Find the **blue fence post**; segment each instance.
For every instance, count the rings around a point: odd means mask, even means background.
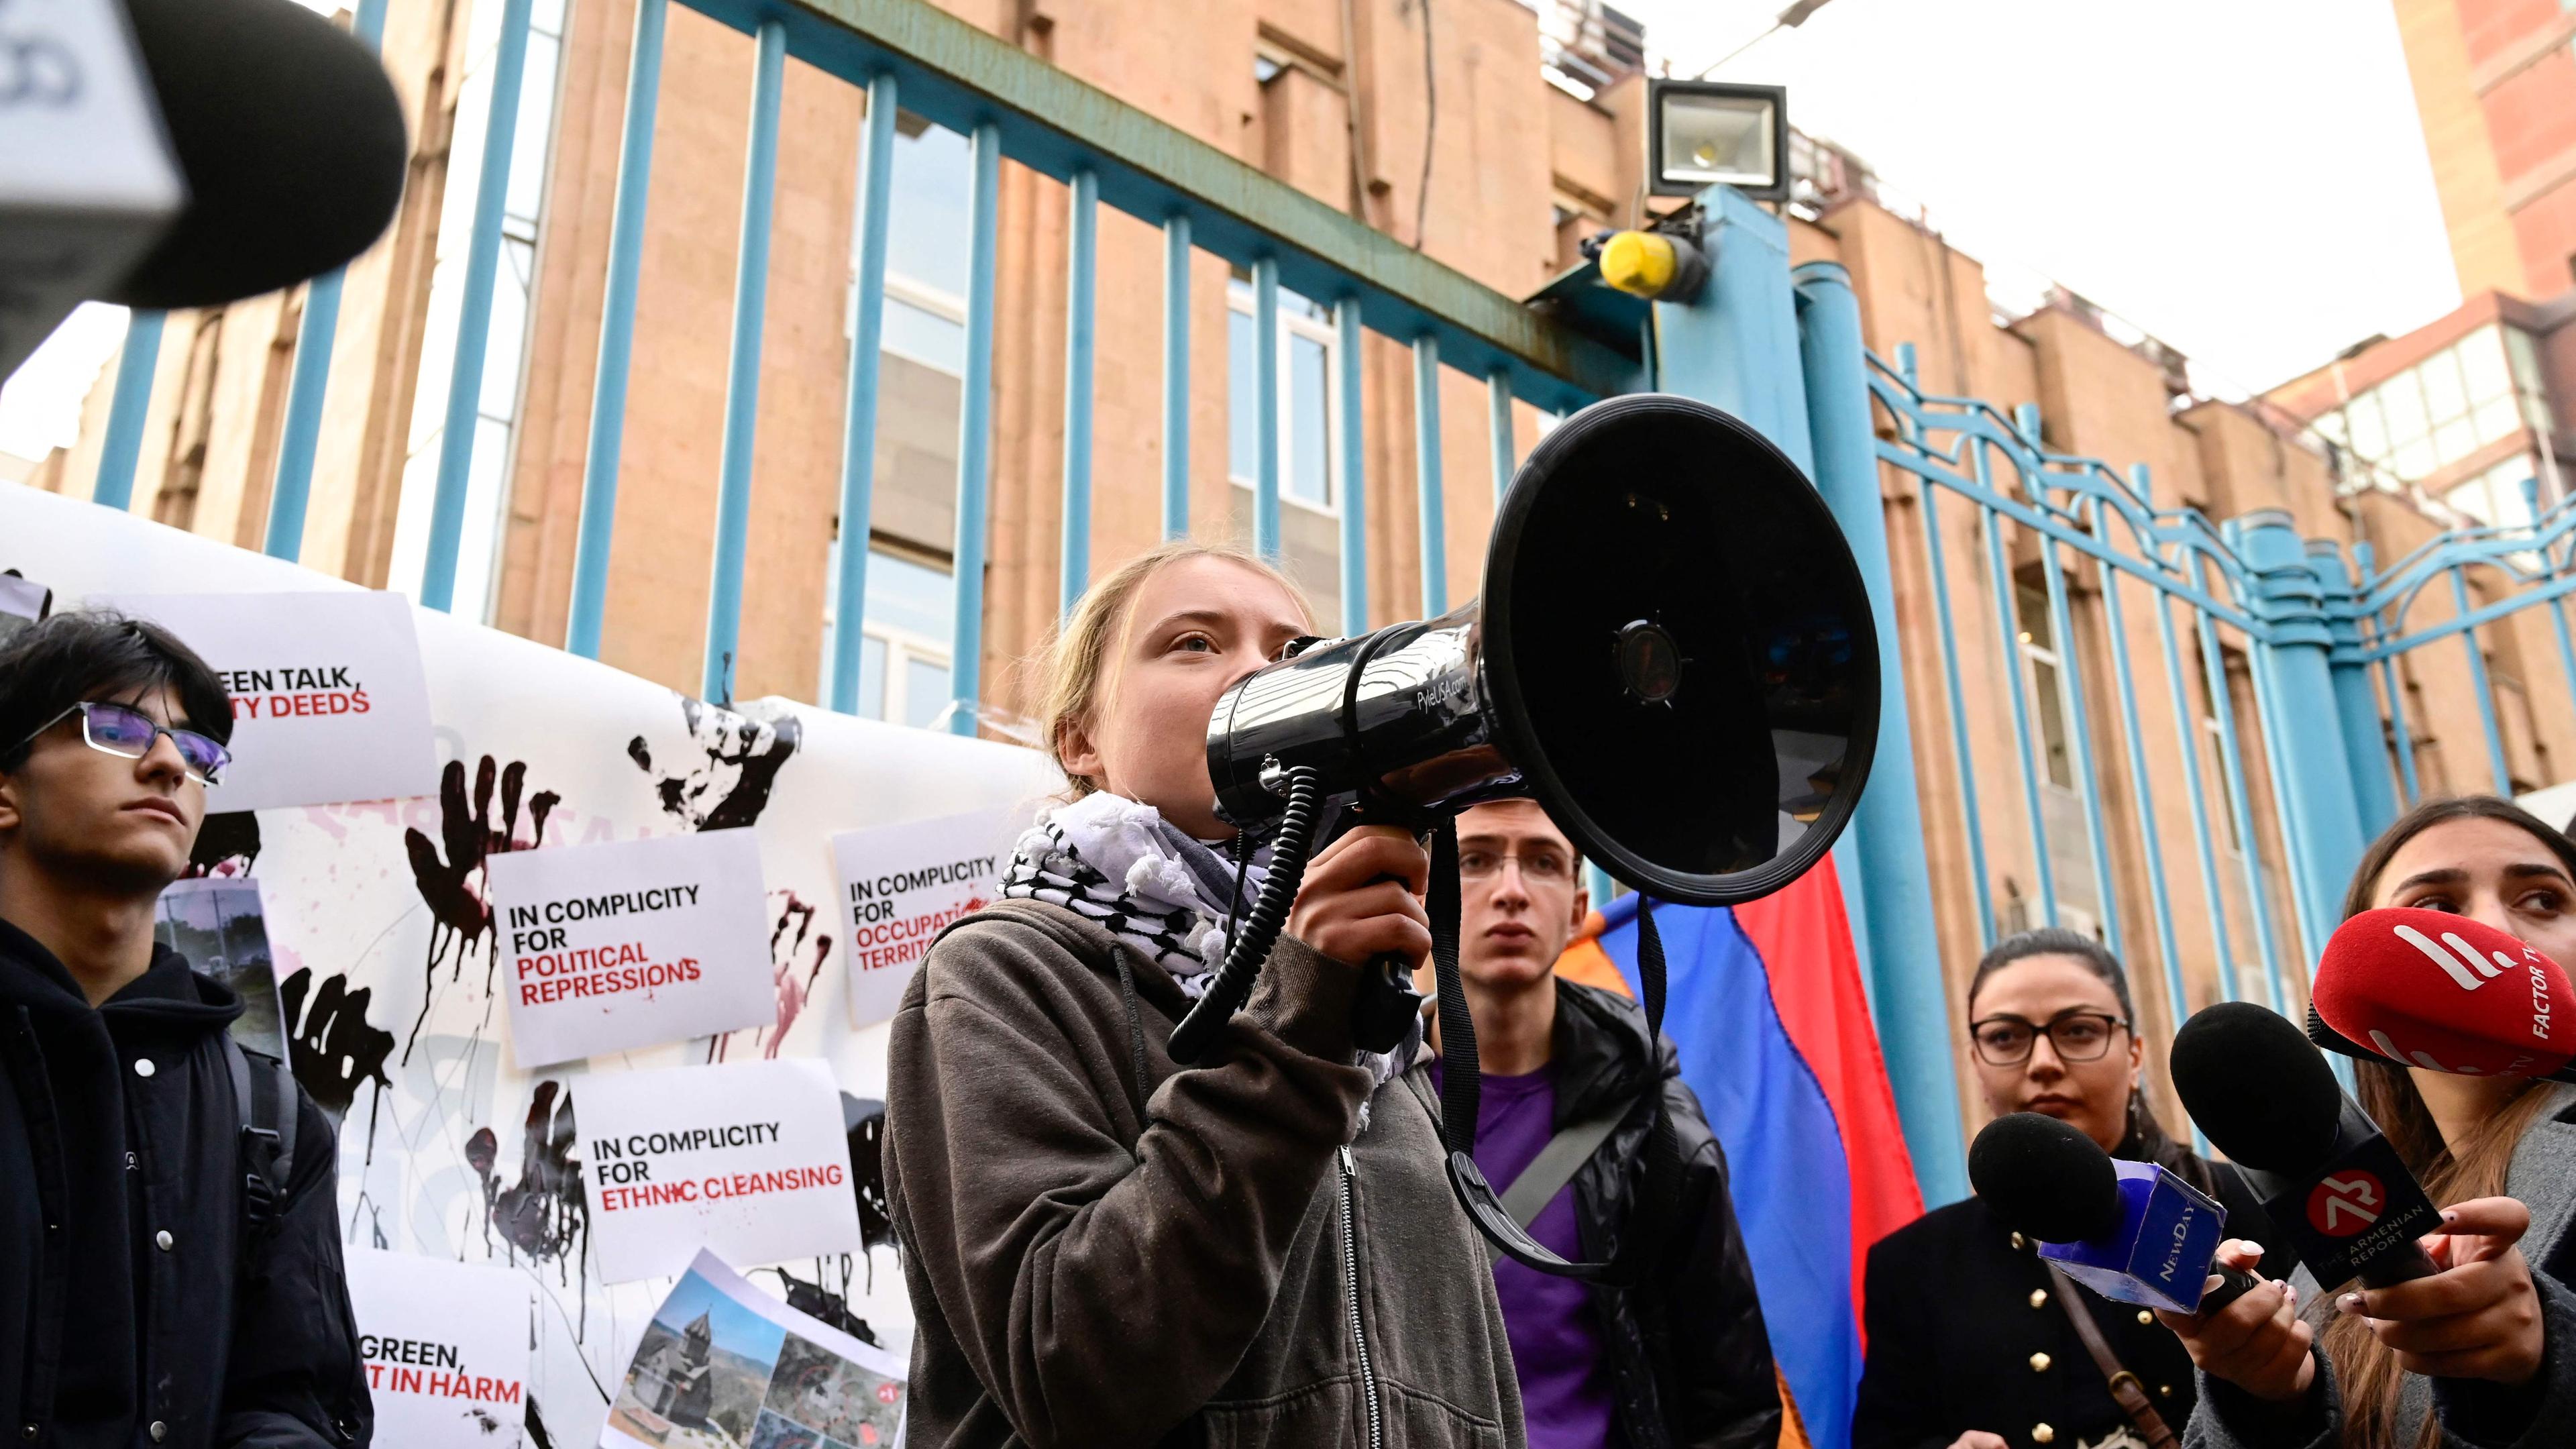
[[[1060,577],[1062,612],[1068,619],[1088,585],[1090,545],[1096,222],[1098,181],[1093,170],[1076,170],[1070,189],[1067,349]]]
[[[860,703],[867,566],[871,533],[873,475],[895,129],[898,112],[898,83],[892,73],[880,72],[870,79],[860,161],[861,177],[849,391],[845,414],[839,511],[840,543],[828,707],[843,714],[856,714]]]
[[[110,414],[103,433],[101,458],[93,490],[93,502],[122,511],[131,508],[133,483],[166,324],[164,311],[131,311],[111,396]]]
[[[2507,798],[2513,797],[2511,779],[2494,702],[2494,696],[2484,653],[2473,626],[2459,630],[2472,678],[2472,689],[2478,704],[2495,794]],[[2457,618],[2465,619],[2474,611],[2463,567],[2455,565],[2448,570]]]
[[[713,703],[731,705],[756,442],[759,387],[785,45],[784,22],[772,18],[759,26],[729,363],[725,418],[720,447],[718,499],[708,620],[703,665],[702,697]]]
[[[2284,726],[2339,717],[2339,703],[2329,660],[2333,643],[2321,580],[2308,564],[2305,546],[2286,511],[2265,509],[2232,521],[2230,528],[2248,568],[2252,602],[2263,628],[2252,636],[2254,668],[2265,682],[2266,706]],[[2355,771],[2348,760],[2341,726],[2332,730],[2308,728],[2297,737],[2297,748],[2278,750],[2270,763],[2286,810],[2294,896],[2311,945],[2321,945],[2332,924],[2346,879],[2367,843],[2354,793]]]
[[[300,318],[262,549],[270,556],[292,561],[299,558],[320,426],[327,393],[345,272],[342,266],[314,279],[308,286]],[[387,0],[360,0],[353,22],[353,35],[372,52],[379,47]]]
[[[1175,213],[1165,223],[1163,419],[1163,472],[1162,535],[1166,540],[1186,536],[1189,530],[1189,398],[1191,221],[1186,213]]]
[[[1274,257],[1258,258],[1251,266],[1254,301],[1255,352],[1253,381],[1256,427],[1256,457],[1252,493],[1252,537],[1256,555],[1275,564],[1281,557],[1279,392],[1281,343],[1278,319],[1278,264]]]
[[[1928,875],[1910,724],[1858,309],[1845,268],[1836,263],[1809,263],[1795,271],[1804,394],[1817,484],[1859,563],[1878,635],[1880,686],[1878,732],[1869,787],[1863,791],[1849,834],[1870,930],[1871,1003],[1908,1147],[1927,1203],[1947,1203],[1967,1194],[1949,1015]]]
[[[2364,841],[2373,838],[2396,818],[2397,806],[2388,747],[2363,646],[2352,577],[2340,549],[2329,540],[2309,540],[2307,565],[2317,577],[2330,638],[2329,663],[2347,760],[2352,770],[2357,819]]]
[[[952,733],[971,737],[978,732],[989,472],[999,163],[1001,158],[1000,128],[988,119],[974,126],[970,137],[969,258],[965,361],[961,390],[955,532],[951,656],[952,703],[945,723]]]
[[[1708,219],[1707,245],[1715,263],[1701,294],[1688,303],[1656,302],[1650,309],[1659,388],[1718,406],[1756,428],[1812,476],[1814,465],[1797,353],[1799,344],[1797,305],[1790,278],[1787,224],[1728,186],[1714,186],[1700,194]]]
[[[1420,541],[1422,616],[1433,619],[1448,611],[1445,554],[1445,510],[1439,402],[1440,365],[1437,338],[1427,333],[1414,341],[1416,454]]]
[[[451,610],[466,498],[479,423],[480,399],[527,45],[532,0],[503,0],[493,74],[490,107],[467,246],[457,336],[442,427],[420,599],[421,604],[442,611]]]
[[[1339,456],[1335,485],[1339,514],[1340,633],[1355,636],[1367,628],[1368,608],[1364,409],[1361,305],[1356,298],[1344,298],[1334,307],[1337,410],[1336,428]]]
[[[597,658],[601,646],[632,349],[634,318],[644,240],[667,0],[638,0],[602,308],[602,319],[565,647],[585,658]]]

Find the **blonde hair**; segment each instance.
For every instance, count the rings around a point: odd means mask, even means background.
[[[1100,782],[1077,774],[1065,763],[1065,735],[1070,727],[1089,727],[1114,672],[1116,650],[1125,633],[1135,596],[1146,582],[1170,564],[1198,558],[1215,558],[1249,569],[1281,586],[1311,628],[1315,610],[1305,593],[1277,568],[1236,543],[1174,539],[1130,559],[1088,589],[1047,644],[1029,663],[1039,686],[1037,701],[1040,730],[1046,749],[1067,777],[1069,798],[1077,799],[1100,790]]]

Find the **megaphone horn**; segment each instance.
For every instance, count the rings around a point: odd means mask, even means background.
[[[1879,707],[1878,645],[1860,572],[1828,508],[1790,459],[1741,420],[1689,398],[1639,393],[1592,404],[1551,431],[1518,470],[1491,532],[1482,598],[1441,617],[1308,645],[1235,684],[1212,710],[1206,754],[1220,814],[1242,829],[1279,823],[1272,872],[1214,983],[1170,1039],[1175,1061],[1199,1062],[1245,996],[1287,913],[1324,810],[1346,804],[1362,819],[1427,830],[1488,799],[1533,798],[1584,854],[1646,897],[1714,907],[1756,899],[1788,884],[1829,851],[1858,801],[1874,747]],[[1367,971],[1354,1037],[1367,1050],[1393,1050],[1419,1020],[1407,962],[1386,960]],[[1452,1177],[1478,1226],[1513,1256],[1545,1270],[1591,1277],[1520,1235],[1458,1152],[1460,1125],[1451,1122]],[[1473,1030],[1456,991],[1453,919],[1442,977],[1444,1048]],[[1457,887],[1434,861],[1434,937]],[[1660,959],[1646,993],[1650,1017],[1660,1018]]]

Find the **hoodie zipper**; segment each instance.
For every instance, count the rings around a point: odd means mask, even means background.
[[[1343,1259],[1349,1292],[1349,1318],[1366,1406],[1369,1449],[1384,1449],[1385,1441],[1375,1378],[1362,1319],[1356,1249],[1353,1195],[1357,1173],[1353,1154],[1347,1144],[1339,1148],[1339,1197],[1342,1222]]]

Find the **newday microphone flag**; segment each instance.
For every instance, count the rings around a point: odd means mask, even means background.
[[[1923,1207],[1877,1042],[1832,858],[1827,857],[1784,891],[1733,909],[1659,904],[1655,918],[1667,958],[1666,1034],[1676,1043],[1682,1077],[1694,1089],[1727,1156],[1730,1191],[1752,1265],[1775,1359],[1817,1449],[1846,1449],[1862,1363],[1861,1308],[1866,1252],[1878,1239],[1920,1216]],[[1600,981],[1603,956],[1632,997],[1637,993],[1635,894],[1606,906],[1604,934],[1572,945],[1559,968],[1576,979]]]

